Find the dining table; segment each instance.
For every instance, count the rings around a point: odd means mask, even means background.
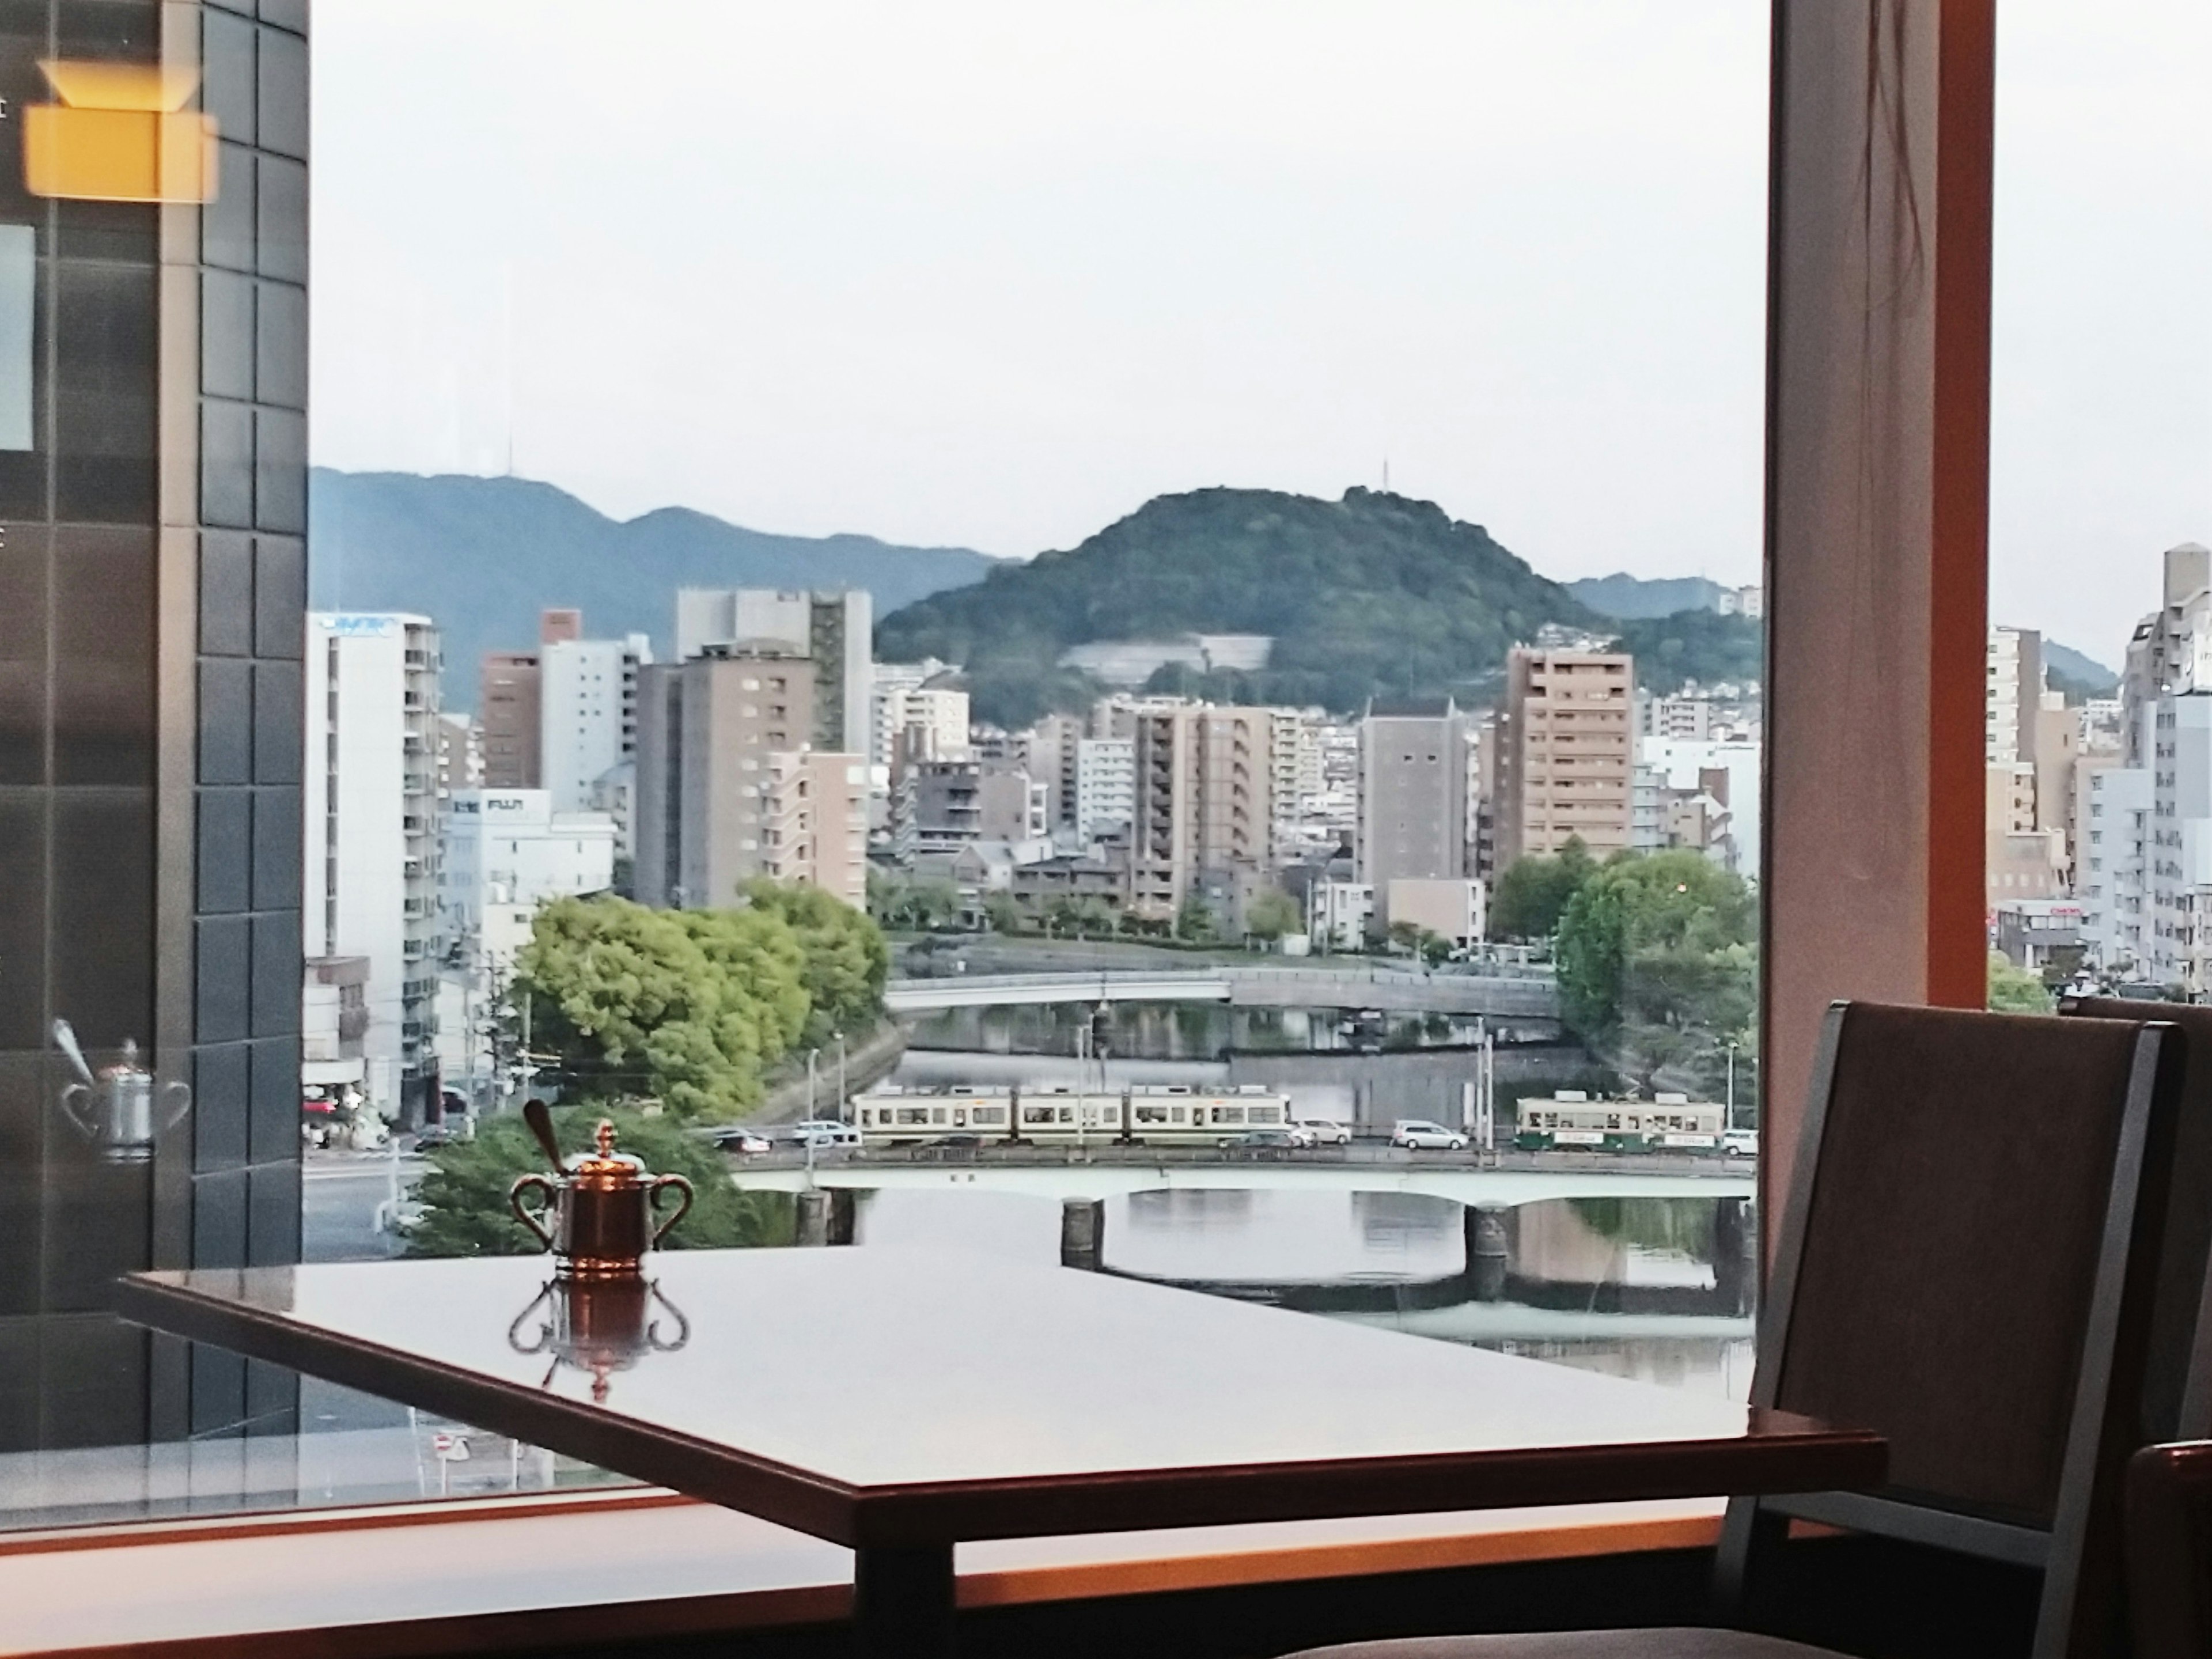
[[[140,1273],[117,1281],[118,1310],[139,1323],[384,1397],[849,1547],[854,1553],[854,1630],[861,1654],[945,1656],[955,1642],[955,1544],[972,1540],[1510,1507],[1861,1489],[1881,1483],[1887,1450],[1881,1436],[1729,1400],[1117,1275],[965,1250],[883,1246],[657,1252],[640,1276],[599,1282],[557,1279],[549,1257],[508,1256]]]

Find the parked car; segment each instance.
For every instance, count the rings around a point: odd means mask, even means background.
[[[1282,1128],[1264,1127],[1249,1130],[1242,1133],[1222,1138],[1218,1143],[1219,1149],[1225,1152],[1291,1151],[1310,1148],[1314,1144],[1312,1137],[1296,1125]]]
[[[772,1151],[772,1141],[757,1132],[742,1126],[728,1126],[710,1131],[714,1143],[719,1150],[749,1156],[763,1154]]]
[[[423,1125],[414,1133],[414,1150],[419,1152],[453,1144],[462,1139],[454,1128],[444,1123],[431,1123]]]
[[[1729,1156],[1757,1157],[1759,1150],[1759,1133],[1755,1130],[1728,1130],[1723,1133],[1723,1150]]]
[[[1291,1127],[1306,1133],[1314,1146],[1349,1146],[1353,1139],[1351,1126],[1340,1121],[1325,1119],[1297,1120]]]
[[[1432,1149],[1463,1151],[1468,1144],[1464,1135],[1431,1121],[1423,1120],[1401,1120],[1395,1125],[1391,1138],[1391,1145],[1414,1150]]]

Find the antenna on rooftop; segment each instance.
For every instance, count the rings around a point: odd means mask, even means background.
[[[1387,456],[1383,459],[1382,471],[1382,489],[1383,493],[1389,493],[1390,489],[1389,477],[1389,464]]]

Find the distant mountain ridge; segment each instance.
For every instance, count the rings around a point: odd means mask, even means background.
[[[1606,577],[1577,579],[1563,584],[1568,592],[1585,605],[1602,616],[1625,621],[1654,619],[1691,611],[1717,611],[1722,594],[1735,591],[1703,577],[1642,579],[1623,571]]]
[[[614,520],[552,484],[518,478],[344,471],[317,467],[310,472],[311,605],[318,610],[402,610],[427,613],[439,623],[447,668],[443,693],[447,708],[474,708],[477,664],[485,650],[527,648],[536,641],[538,611],[548,606],[581,606],[591,637],[649,633],[661,654],[670,649],[674,594],[682,585],[869,588],[878,617],[933,593],[978,581],[999,562],[969,549],[907,547],[856,534],[807,538],[753,531],[686,507],[662,507],[626,521]]]

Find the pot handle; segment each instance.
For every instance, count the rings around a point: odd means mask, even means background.
[[[681,1175],[666,1175],[656,1178],[652,1182],[650,1203],[657,1213],[660,1192],[672,1188],[680,1193],[682,1201],[673,1212],[659,1224],[653,1236],[653,1244],[657,1247],[661,1240],[688,1212],[696,1196],[690,1182]]]
[[[192,1092],[190,1085],[181,1080],[173,1080],[165,1085],[165,1091],[173,1097],[175,1103],[164,1126],[165,1130],[174,1128],[184,1118],[189,1111],[192,1103]]]
[[[80,1082],[69,1085],[60,1091],[59,1099],[64,1114],[76,1128],[88,1138],[96,1141],[100,1138],[100,1127],[95,1121],[88,1121],[80,1110],[79,1103],[89,1099],[93,1092],[90,1085]]]
[[[549,1212],[556,1200],[554,1185],[543,1175],[530,1173],[517,1178],[510,1190],[510,1207],[515,1216],[540,1242],[544,1250],[554,1249],[554,1238],[542,1218]],[[525,1192],[533,1188],[544,1195],[544,1206],[534,1214],[521,1201]]]

